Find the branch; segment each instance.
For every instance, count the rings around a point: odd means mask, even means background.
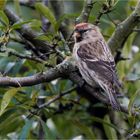
[[[26,41],[31,47],[30,50],[32,47],[33,52],[36,52],[36,54],[40,55],[40,53],[48,53],[51,49],[52,46],[50,44],[49,45],[47,41],[38,40],[37,37],[39,35],[28,26],[26,25],[24,25],[20,28],[22,29],[17,30],[20,34]],[[14,13],[8,8],[5,8],[4,11],[7,16],[12,24],[16,23],[17,22],[22,21],[22,19],[21,19]],[[46,59],[45,56],[41,59]],[[33,50],[33,45],[36,48],[34,49]]]
[[[76,19],[76,23],[83,22],[88,22],[89,16],[91,11],[93,7],[93,3],[94,4],[93,0],[85,0],[85,2],[83,8],[83,9],[80,16]]]
[[[64,6],[63,1],[57,0],[53,0],[51,1],[50,2],[50,3],[54,11],[55,16],[57,20],[62,16],[64,15]],[[68,28],[69,20],[67,19],[66,18],[65,22],[62,23],[60,27],[60,31],[61,31],[65,39],[70,35],[70,30]],[[34,9],[35,9],[34,5],[37,1],[32,2],[23,0],[20,0],[20,4],[31,8]],[[42,17],[42,28],[44,32],[46,32],[49,26],[49,22],[50,23],[45,17]],[[49,5],[48,4],[48,0],[44,0],[42,1],[45,6]]]
[[[10,86],[14,87],[25,86],[31,86],[39,84],[46,82],[49,82],[60,77],[63,77],[72,71],[76,70],[75,69],[75,67],[70,63],[62,63],[58,65],[54,68],[52,68],[45,72],[34,74],[36,75],[25,77],[0,77],[0,86]]]
[[[78,87],[76,86],[75,86],[71,88],[66,91],[65,91],[62,93],[61,93],[53,98],[53,99],[50,100],[46,103],[39,106],[39,109],[46,107],[47,107],[54,102],[64,96],[70,93],[76,89]]]
[[[15,51],[16,50],[10,49],[5,48],[7,49],[5,50],[0,50],[0,52],[4,53],[8,53],[8,56],[11,56],[12,55],[17,57],[21,59],[26,59],[34,61],[39,63],[43,63],[42,64],[46,62],[41,59],[37,57],[29,55],[25,55]],[[50,65],[46,65],[51,67],[53,66]]]
[[[130,58],[124,58],[122,55],[122,54],[121,50],[117,50],[116,52],[115,59],[114,57],[116,65],[118,62],[123,61],[130,60]]]
[[[109,15],[107,14],[110,13],[113,9],[113,4],[112,6],[110,2],[110,5],[108,2],[108,7],[104,2],[97,16],[94,24],[97,25],[99,24],[101,17],[105,14]]]
[[[45,82],[49,82],[60,77],[66,77],[68,78],[76,84],[80,86],[84,83],[83,79],[79,76],[77,72],[75,72],[76,69],[74,65],[69,62],[65,62],[58,65],[54,68],[49,69],[48,71],[36,74],[32,76],[24,77],[21,78],[21,77],[14,78],[10,77],[0,77],[0,86],[11,86],[15,87],[22,86],[31,86]],[[123,39],[122,34],[127,32],[128,36],[132,29],[132,27],[136,26],[138,22],[139,16],[138,12],[140,11],[140,1],[138,5],[136,8],[136,9],[132,15],[118,26],[115,32],[111,38],[113,38],[110,40],[112,40],[117,37],[113,37],[116,36],[121,40]],[[20,31],[19,29],[20,34],[25,38],[35,45],[38,48],[39,45],[40,49],[44,49],[45,52],[49,50],[46,49],[50,49],[47,43],[40,40],[35,39],[36,35],[36,33],[32,31],[29,27],[25,26],[24,25]],[[93,97],[97,98],[98,99],[104,103],[110,105],[109,101],[107,97],[103,95],[98,92],[93,88],[86,84],[82,87],[89,93],[88,97],[87,95],[82,95],[87,97],[87,99],[91,101]],[[83,11],[79,18],[81,18],[83,22],[87,22],[89,15],[93,5],[92,0],[87,0],[86,2],[85,0],[85,5],[83,9]],[[9,18],[13,23],[17,22],[20,19],[8,9],[5,9],[5,12]],[[124,112],[128,113],[128,109],[125,107],[121,106],[121,111]],[[120,26],[121,24],[123,28],[121,29],[120,30]],[[116,33],[118,33],[119,30],[121,33],[121,35]],[[116,46],[121,44],[118,43]],[[135,114],[135,112],[131,112],[134,114]],[[127,24],[127,28],[125,27]],[[118,37],[122,36],[121,37],[121,38]],[[130,29],[131,26],[131,30]]]
[[[49,69],[48,71],[36,74],[32,76],[24,77],[20,78],[22,77],[13,78],[11,77],[0,77],[0,86],[10,86],[14,87],[25,86],[31,86],[39,84],[46,82],[49,82],[58,78],[63,77],[67,78],[66,77],[79,86],[83,85],[84,81],[78,74],[76,71],[77,69],[71,62],[67,61],[64,62],[58,65],[54,68]],[[97,92],[95,88],[93,88],[86,84],[85,83],[83,87],[86,92],[84,93],[88,92],[89,93],[85,95],[81,95],[83,96],[89,100],[92,103],[93,100],[92,99],[96,98],[102,102],[108,105],[110,105],[109,99],[105,96],[103,94],[99,93],[99,91]],[[127,107],[121,106],[121,111],[127,113],[128,113],[128,109]],[[133,108],[132,110],[132,114],[137,115],[140,113],[135,112]]]
[[[137,4],[137,5],[134,11],[130,16],[117,26],[116,30],[115,31],[111,37],[108,42],[109,47],[111,48],[113,52],[116,52],[117,49],[122,48],[123,48],[123,46],[125,42],[129,35],[133,32],[133,28],[139,24],[140,20],[140,0]]]
[[[24,25],[21,27],[22,28],[17,30],[20,34],[24,41],[30,46],[29,49],[31,49],[40,59],[47,60],[49,55],[52,51],[56,51],[55,52],[58,56],[58,62],[62,62],[63,58],[62,54],[55,48],[53,47],[55,46],[51,45],[46,41],[41,40],[37,39],[38,35],[38,33],[34,31],[27,25]],[[14,13],[8,8],[5,8],[4,11],[7,16],[12,24],[13,24],[17,22],[22,21],[22,19],[21,19]]]

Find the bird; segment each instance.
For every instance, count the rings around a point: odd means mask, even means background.
[[[95,83],[97,83],[105,93],[105,94],[108,98],[112,107],[116,110],[120,110],[120,105],[117,99],[117,92],[121,87],[121,85],[118,79],[118,77],[116,73],[115,63],[114,58],[103,36],[100,31],[99,27],[90,23],[83,23],[85,22],[75,25],[74,30],[73,36],[74,38],[73,57],[84,80],[91,86],[95,85]]]

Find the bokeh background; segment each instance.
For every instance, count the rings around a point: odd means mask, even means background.
[[[131,113],[127,114],[120,112],[115,112],[100,102],[95,100],[95,102],[91,103],[81,96],[76,92],[85,92],[78,90],[72,90],[71,94],[66,95],[52,103],[50,105],[39,110],[37,106],[43,103],[48,102],[60,94],[75,86],[70,80],[61,78],[51,82],[27,87],[11,88],[13,87],[0,87],[0,104],[1,108],[0,113],[0,139],[70,139],[74,140],[95,139],[139,139],[140,127],[139,117],[133,116]],[[50,16],[54,16],[59,27],[59,22],[68,29],[65,31],[59,30],[55,31],[48,18],[45,21],[47,26],[42,26],[42,12],[35,5],[42,1],[31,0],[26,5],[26,1],[14,0],[7,0],[5,6],[13,11],[29,26],[38,34],[37,39],[48,41],[51,45],[57,42],[57,49],[63,54],[70,55],[66,41],[72,32],[74,27],[76,18],[80,15],[84,4],[84,0],[59,0],[59,2],[51,0],[45,0],[46,7],[48,7]],[[140,50],[140,36],[139,25],[125,42],[124,46],[119,50],[125,61],[119,61],[116,68],[117,70],[118,76],[123,86],[122,92],[125,97],[120,101],[125,105],[134,106],[137,111],[139,110],[140,100],[139,90],[140,84]],[[6,52],[9,50],[15,51],[19,54],[32,55],[32,53],[23,39],[16,30],[19,30],[16,28],[9,33],[9,38],[6,45],[7,51],[5,52],[0,51],[0,68],[1,76],[21,77],[28,76],[50,69],[43,64],[45,63],[39,63],[26,59],[21,59]],[[115,4],[112,11],[102,16],[99,23],[100,29],[106,40],[110,38],[117,25],[127,18],[133,11],[137,3],[137,0],[112,0]],[[108,0],[98,0],[93,6],[89,19],[89,23],[94,23],[103,5],[108,3]],[[57,64],[57,54],[52,54],[46,61],[55,67]],[[0,34],[1,34],[0,41],[3,42],[3,37],[5,32],[11,23],[6,25],[1,22],[0,29],[1,27]],[[111,48],[112,52],[115,56],[116,52]],[[5,5],[1,1],[1,8]],[[20,24],[18,28],[22,28]],[[2,22],[3,17],[0,17]],[[44,31],[42,27],[45,27]]]

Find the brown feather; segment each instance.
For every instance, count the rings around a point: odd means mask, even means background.
[[[77,32],[79,31],[81,37],[79,41],[77,43],[76,40],[78,39],[78,35],[77,37],[75,33],[74,35],[75,39],[75,43],[73,51],[73,55],[76,60],[77,64],[81,74],[88,84],[92,86],[94,83],[95,82],[99,84],[106,92],[112,106],[117,110],[119,110],[119,104],[116,98],[116,92],[115,87],[120,88],[120,84],[117,77],[115,68],[115,64],[114,59],[109,48],[108,48],[107,44],[104,39],[101,33],[100,32],[98,27],[91,24],[85,24],[81,23],[75,27],[75,31]]]

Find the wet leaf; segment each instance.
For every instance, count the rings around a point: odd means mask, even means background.
[[[0,116],[4,113],[6,108],[10,102],[12,98],[17,92],[20,88],[13,88],[9,90],[4,94],[1,104],[0,112]]]
[[[0,11],[0,23],[1,21],[4,25],[8,26],[9,24],[9,20],[5,13],[1,10]]]
[[[44,16],[50,21],[54,28],[55,28],[56,22],[56,20],[51,10],[47,7],[41,3],[36,3],[35,6],[36,9]]]

